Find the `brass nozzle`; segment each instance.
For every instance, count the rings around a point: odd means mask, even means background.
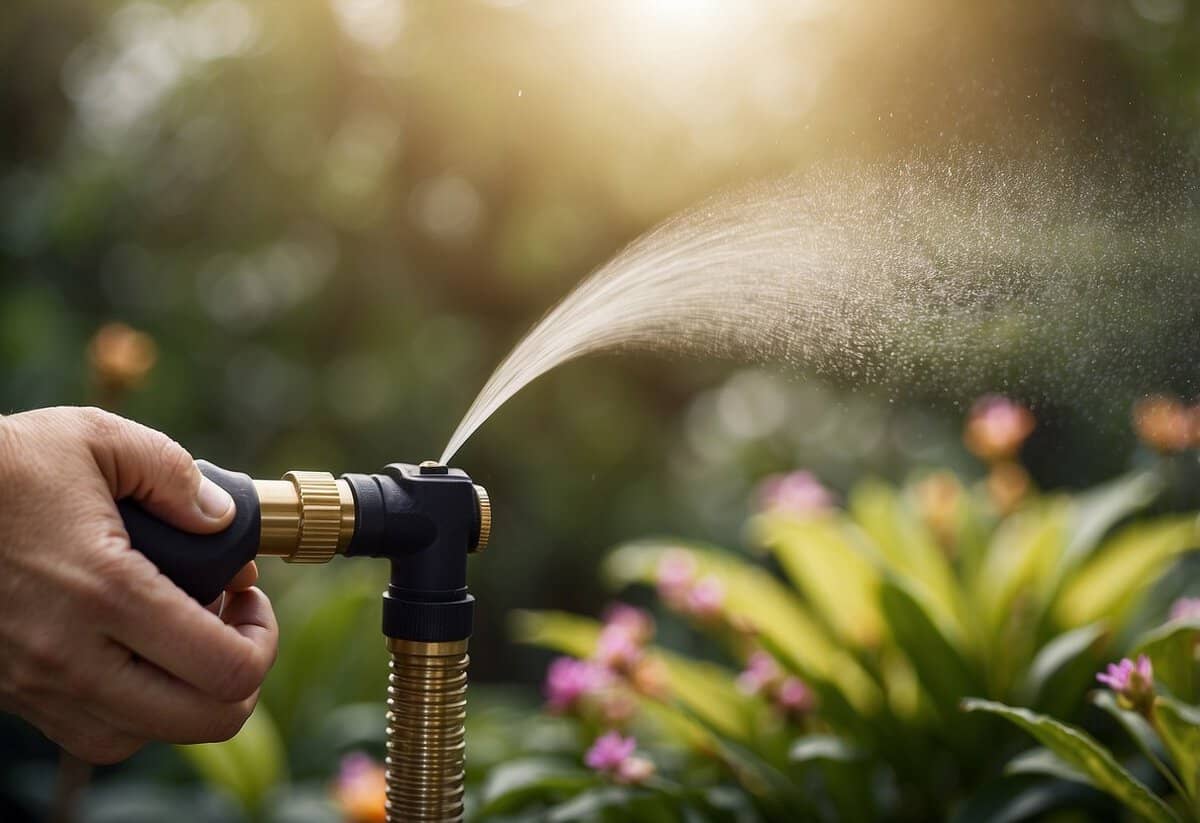
[[[260,502],[261,518],[259,555],[279,556],[288,562],[313,564],[326,562],[335,554],[343,551],[353,535],[355,524],[355,504],[349,485],[326,472],[291,471],[278,481],[253,480]]]

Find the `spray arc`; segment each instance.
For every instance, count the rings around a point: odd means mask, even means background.
[[[463,817],[467,651],[475,606],[466,584],[467,555],[485,549],[492,529],[489,495],[463,472],[434,462],[389,465],[377,474],[343,474],[339,479],[326,472],[292,471],[281,480],[258,480],[199,460],[201,473],[231,493],[238,507],[233,523],[219,534],[199,536],[178,531],[127,500],[118,504],[132,543],[188,594],[204,604],[214,600],[243,565],[258,556],[278,556],[291,563],[315,564],[327,562],[334,556],[387,558],[391,563],[391,579],[383,598],[383,631],[390,654],[387,727],[387,804],[389,821],[458,821]]]

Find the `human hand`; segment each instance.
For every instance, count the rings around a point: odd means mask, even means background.
[[[218,532],[232,521],[235,506],[226,492],[202,476],[187,451],[162,433],[97,409],[53,408],[0,417],[0,708],[20,714],[69,752],[92,763],[110,763],[125,759],[149,740],[188,743],[217,741],[233,737],[253,710],[261,683],[276,654],[278,630],[268,598],[256,587],[257,569],[251,562],[236,576],[221,599],[207,608],[195,602],[131,546],[114,501],[128,496],[168,523],[194,533]]]

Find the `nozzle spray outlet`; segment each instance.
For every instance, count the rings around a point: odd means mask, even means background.
[[[118,504],[132,543],[188,594],[204,604],[214,601],[242,566],[257,556],[278,556],[291,563],[320,564],[335,556],[386,558],[391,562],[391,578],[383,599],[383,630],[391,655],[388,694],[387,758],[388,820],[460,820],[462,816],[467,643],[472,630],[474,602],[466,583],[466,555],[485,549],[491,533],[491,509],[488,494],[462,471],[429,461],[417,465],[394,463],[375,474],[346,474],[337,479],[327,472],[291,471],[280,480],[258,480],[199,461],[201,473],[230,492],[238,509],[230,526],[215,535],[194,535],[177,530],[127,500]]]

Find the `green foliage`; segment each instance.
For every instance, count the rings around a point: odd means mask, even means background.
[[[1029,791],[1031,809],[1083,802],[1078,792],[1051,791],[1031,774],[1050,774],[1107,792],[1151,819],[1172,820],[1174,812],[1092,737],[1043,713],[1082,717],[1083,697],[1099,665],[1125,648],[1148,590],[1200,536],[1195,516],[1131,519],[1150,501],[1158,481],[1138,473],[1085,494],[1032,496],[1011,514],[1000,514],[986,496],[939,476],[943,495],[933,498],[920,480],[900,489],[870,481],[853,490],[846,511],[766,511],[753,519],[748,534],[777,562],[778,574],[749,558],[711,546],[664,540],[631,543],[615,550],[604,566],[613,585],[655,584],[663,564],[685,556],[699,578],[719,579],[724,596],[719,620],[693,618],[694,627],[715,638],[727,659],[742,660],[753,646],[768,650],[787,671],[802,678],[816,696],[817,710],[799,725],[776,718],[762,700],[731,689],[734,670],[653,647],[646,654],[666,664],[669,695],[640,694],[649,739],[693,754],[678,765],[684,773],[714,759],[764,814],[823,815],[838,819],[918,819],[976,806],[971,796],[988,797],[992,784]],[[1195,684],[1192,625],[1182,620],[1152,631],[1131,645],[1148,653],[1172,694],[1189,699]],[[522,613],[514,625],[518,639],[584,659],[594,653],[601,624],[563,613]],[[1001,716],[1036,735],[1048,750],[1013,764],[1012,777],[1000,776],[1001,766],[1022,744],[1021,735],[996,719]],[[1183,724],[1164,747],[1175,765],[1194,742]],[[882,781],[895,787],[891,796],[862,791],[862,785]],[[1111,705],[1126,729],[1138,717]],[[1165,745],[1141,743],[1152,759]],[[1190,796],[1193,790],[1185,779],[1176,783]],[[1005,703],[1026,704],[1034,710],[1008,708]]]
[[[1005,718],[1027,731],[1042,743],[1055,755],[1071,768],[1067,771],[1056,765],[1046,765],[1054,776],[1081,779],[1093,786],[1116,797],[1142,818],[1159,823],[1175,823],[1177,819],[1170,809],[1143,784],[1118,763],[1110,752],[1083,731],[1040,714],[986,700],[968,700],[963,703],[966,710],[991,713]],[[1028,767],[1031,762],[1027,758],[1023,763]]]

